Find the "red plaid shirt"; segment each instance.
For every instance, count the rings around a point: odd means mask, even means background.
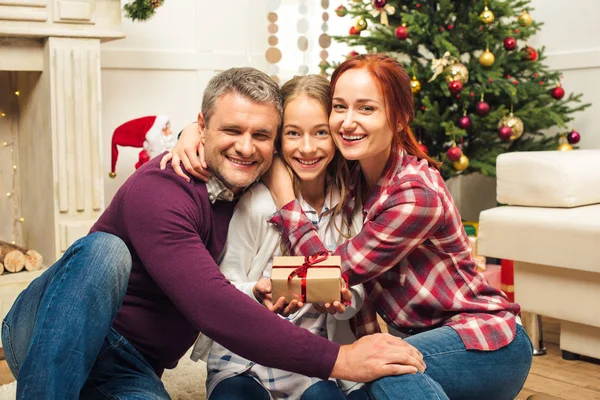
[[[496,350],[510,343],[515,336],[516,316],[520,310],[519,305],[508,301],[504,293],[492,287],[477,270],[471,254],[471,248],[458,211],[440,174],[425,162],[396,149],[392,153],[374,192],[363,207],[364,225],[359,234],[339,247],[334,254],[341,256],[343,267],[352,285],[363,283],[371,301],[357,317],[355,331],[360,336],[378,331],[376,316],[370,307],[374,306],[385,321],[404,331],[415,331],[445,325],[454,328],[462,339],[467,349]],[[326,250],[309,219],[305,216],[298,202],[294,200],[282,208],[271,220],[279,229],[291,254],[308,255]],[[348,213],[354,209],[357,184],[361,178],[358,165],[353,174],[352,183],[343,208]]]

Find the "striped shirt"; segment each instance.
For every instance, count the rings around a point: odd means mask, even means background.
[[[220,264],[221,271],[239,289],[254,299],[252,288],[260,277],[270,277],[273,256],[282,255],[278,230],[266,222],[277,211],[269,191],[263,184],[257,184],[241,197],[229,226],[228,243],[223,260]],[[243,373],[253,377],[268,391],[273,399],[299,399],[304,391],[320,379],[263,366],[250,361],[235,354],[217,343],[213,343],[208,356],[207,392],[209,396],[219,382],[236,375]],[[291,323],[315,334],[343,344],[350,343],[355,340],[347,320],[353,317],[361,306],[364,292],[361,284],[353,288],[353,307],[348,307],[344,314],[334,316],[317,312],[311,304],[307,304],[286,319]],[[340,199],[339,192],[334,185],[328,185],[323,209],[320,214],[301,198],[298,202],[311,220],[310,224],[315,228],[329,250],[333,250],[344,241],[334,224],[333,212]],[[342,390],[349,392],[363,386],[354,382],[336,381]],[[357,232],[361,225],[361,216],[358,212],[352,223],[351,233]],[[200,340],[194,348],[194,353],[200,356],[204,352],[202,348],[203,344]],[[342,216],[338,214],[335,219],[336,226],[340,228]]]
[[[490,286],[477,269],[472,257],[469,242],[456,207],[439,172],[429,166],[425,160],[420,160],[397,148],[392,152],[374,191],[365,202],[363,209],[364,225],[359,234],[336,249],[334,253],[341,256],[343,267],[352,284],[363,283],[370,301],[357,316],[356,335],[368,334],[377,331],[376,310],[388,324],[408,334],[444,325],[454,328],[460,336],[467,349],[496,350],[510,343],[515,336],[516,316],[520,310],[519,304],[509,302],[504,293]],[[294,200],[285,206],[270,220],[278,227],[291,254],[310,255],[326,250],[314,229],[313,225],[304,214],[298,202]],[[344,201],[344,211],[349,212],[354,209],[357,184],[361,180],[360,168],[358,164],[353,173],[348,197]],[[376,309],[367,311],[365,307],[371,305]]]

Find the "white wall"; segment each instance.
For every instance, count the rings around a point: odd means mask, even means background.
[[[112,131],[123,122],[141,116],[162,113],[171,116],[173,129],[177,131],[194,119],[200,108],[202,91],[206,83],[217,71],[236,66],[253,66],[267,72],[268,66],[263,57],[267,47],[267,5],[279,1],[235,0],[216,2],[210,0],[167,0],[155,17],[146,22],[122,21],[127,39],[102,44],[102,68],[104,159],[106,205],[132,170],[137,158],[138,149],[121,148],[117,169],[117,179],[109,179],[110,161],[110,143]],[[546,45],[547,64],[564,72],[563,84],[567,92],[583,92],[585,101],[594,103],[592,107],[577,116],[573,127],[582,134],[581,148],[600,148],[600,126],[591,116],[600,114],[600,47],[594,34],[600,9],[598,0],[572,0],[567,8],[562,1],[532,0],[535,10],[531,12],[533,19],[546,22],[542,32],[528,44],[535,46]],[[294,75],[299,64],[304,62],[311,67],[311,72],[317,72],[319,46],[316,41],[322,27],[320,1],[307,1],[310,30],[307,35],[311,44],[308,52],[304,55],[297,50],[298,0],[283,0],[278,12],[280,47],[283,51],[283,58],[280,63],[280,76],[283,81]],[[329,33],[345,35],[351,23],[350,17],[340,18],[333,12],[338,3],[330,0]],[[330,49],[330,59],[339,61],[341,55],[349,52],[344,46],[334,44]],[[461,196],[471,197],[479,195],[466,191]]]
[[[550,68],[562,71],[564,78],[562,83],[566,92],[584,93],[583,101],[592,103],[591,107],[581,113],[576,114],[574,122],[570,125],[581,134],[582,139],[579,147],[588,149],[600,148],[600,122],[593,117],[600,115],[600,47],[596,33],[600,11],[600,2],[596,0],[575,0],[570,2],[541,0],[532,0],[532,4],[535,9],[530,13],[534,19],[545,23],[542,29],[534,39],[530,41],[530,45],[537,47],[545,46],[547,59],[545,62]]]

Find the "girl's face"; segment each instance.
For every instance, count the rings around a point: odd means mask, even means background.
[[[307,96],[299,96],[289,102],[284,111],[282,138],[282,157],[293,170],[301,181],[311,181],[320,177],[325,176],[327,167],[335,155],[335,147],[330,134],[326,109],[317,101]]]
[[[332,100],[332,109],[329,120],[330,125],[335,143],[346,160],[366,160],[381,157],[382,153],[389,151],[394,133],[388,123],[384,99],[377,82],[366,69],[352,69],[346,71],[338,78]]]

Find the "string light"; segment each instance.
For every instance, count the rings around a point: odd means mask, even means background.
[[[16,97],[9,97],[13,99],[13,104],[9,104],[10,109],[0,113],[1,117],[8,117],[9,121],[10,141],[2,142],[2,146],[10,151],[10,157],[12,176],[11,190],[6,192],[6,197],[11,200],[13,211],[13,230],[11,243],[15,244],[20,241],[22,225],[26,220],[20,215],[19,188],[17,184],[18,180],[18,162],[17,157],[18,155],[15,151],[16,136],[15,127],[16,122],[12,116],[18,114],[11,111],[17,109],[16,98],[20,96],[21,92],[13,89],[13,92]]]

